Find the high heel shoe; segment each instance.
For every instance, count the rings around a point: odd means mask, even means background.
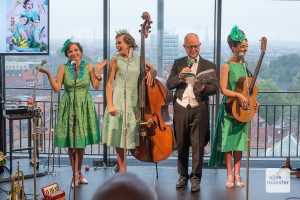
[[[235,181],[237,186],[239,187],[243,187],[244,186],[244,182],[243,184],[240,174],[236,173],[235,174]]]
[[[78,187],[79,183],[79,174],[77,171],[75,174],[75,187]],[[72,180],[71,187],[74,188],[74,182],[72,178]]]
[[[117,163],[114,168],[114,171],[116,174],[119,173],[119,165]]]
[[[80,173],[82,172],[79,172],[79,183],[82,184],[88,184],[88,182],[86,178]]]
[[[233,175],[229,175],[227,176],[226,187],[230,188],[234,187],[234,176]]]

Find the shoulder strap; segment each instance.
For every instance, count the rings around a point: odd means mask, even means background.
[[[249,69],[247,68],[249,67],[246,67],[247,75],[249,76],[253,76],[253,75]]]

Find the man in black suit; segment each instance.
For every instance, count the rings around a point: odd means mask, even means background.
[[[178,159],[178,172],[180,176],[176,186],[178,188],[185,188],[190,177],[191,186],[191,192],[198,192],[200,189],[200,185],[202,173],[202,168],[204,152],[204,147],[207,143],[209,139],[209,96],[217,93],[218,87],[216,76],[211,82],[198,82],[190,83],[181,73],[188,73],[198,74],[203,71],[210,69],[216,70],[215,64],[202,58],[199,54],[201,44],[198,35],[194,33],[188,33],[184,39],[184,46],[187,56],[175,60],[170,73],[167,83],[167,87],[171,90],[176,89],[174,97],[174,122],[175,138],[177,143]],[[190,144],[192,147],[192,172],[189,176],[188,170],[189,152]]]

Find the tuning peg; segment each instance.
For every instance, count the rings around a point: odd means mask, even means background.
[[[140,24],[141,28],[143,25],[144,24]]]
[[[148,32],[151,33],[151,31]]]
[[[138,31],[141,33],[141,30]]]

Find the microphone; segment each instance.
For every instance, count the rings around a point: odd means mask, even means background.
[[[75,70],[76,64],[77,64],[75,60],[71,61],[71,64],[74,68]]]
[[[77,63],[74,59],[73,61],[72,59],[71,64],[73,67],[75,74],[76,79],[78,76],[78,71],[76,69],[76,65]]]
[[[190,60],[189,58],[188,66],[190,69],[193,65],[193,64],[197,62],[196,59],[192,58]]]
[[[241,59],[243,63],[245,63],[244,56],[245,58],[245,54],[243,52],[239,52],[238,55],[240,59]]]
[[[47,60],[45,59],[43,59],[40,65],[36,68],[37,70],[38,72],[40,68],[44,66],[47,62]]]

